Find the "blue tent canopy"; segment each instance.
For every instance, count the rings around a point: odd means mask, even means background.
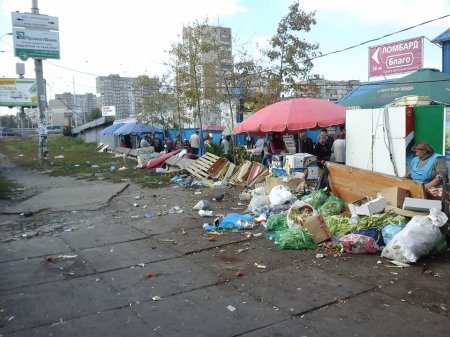
[[[100,131],[99,130],[99,135],[112,135],[115,130],[116,132],[116,130],[126,124],[124,123],[119,123],[111,125]]]
[[[147,133],[163,132],[163,129],[160,127],[152,125],[139,123],[127,123],[122,126],[114,131],[113,132],[112,134],[116,136],[123,135],[137,135]]]

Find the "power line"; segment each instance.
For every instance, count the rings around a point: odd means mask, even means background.
[[[369,40],[366,41],[343,49],[327,53],[311,58],[311,60],[312,60],[326,56],[339,53],[345,51],[364,45],[371,42],[377,41],[382,39],[405,31],[430,23],[450,16],[450,14],[448,14],[438,18],[432,19],[400,30],[395,32],[384,35],[380,37]]]

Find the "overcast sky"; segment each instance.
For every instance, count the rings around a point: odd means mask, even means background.
[[[210,24],[218,24],[232,28],[234,48],[242,48],[252,51],[258,46],[262,47],[275,32],[279,21],[287,13],[291,0],[130,0],[126,1],[92,0],[63,1],[59,0],[38,0],[40,13],[58,17],[61,58],[57,60],[46,60],[43,64],[45,77],[48,83],[47,92],[51,98],[57,93],[70,92],[80,94],[88,92],[96,93],[95,75],[105,76],[118,73],[122,76],[161,75],[166,71],[163,64],[172,43],[178,42],[183,25],[189,25],[195,20],[202,21],[208,17]],[[304,34],[305,39],[319,44],[321,52],[325,54],[393,33],[399,30],[450,14],[450,0],[381,0],[373,1],[349,0],[300,0],[301,7],[308,12],[315,10],[317,23],[309,33]],[[424,35],[424,67],[442,69],[441,49],[429,41],[450,27],[450,16],[341,53],[334,54],[315,60],[313,72],[331,80],[368,80],[368,47],[416,37]],[[21,60],[14,56],[12,37],[4,34],[11,32],[11,11],[31,12],[32,0],[0,0],[0,51],[0,77],[16,77],[15,64]],[[26,78],[34,78],[34,63],[29,59],[26,63]]]

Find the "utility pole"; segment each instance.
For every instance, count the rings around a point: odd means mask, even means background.
[[[48,152],[47,133],[45,115],[45,93],[43,71],[43,67],[42,60],[34,58],[36,80],[37,92],[39,115],[39,124],[38,128],[39,136],[39,148],[38,157],[40,166],[44,166],[47,158],[46,157]],[[31,9],[33,14],[39,14],[38,0],[32,0],[32,7]]]
[[[21,137],[23,138],[25,137],[24,132],[24,119],[25,117],[24,106],[21,106],[20,109],[20,119]],[[16,74],[20,75],[19,76],[19,78],[23,79],[24,78],[25,70],[25,64],[23,63],[16,63]]]

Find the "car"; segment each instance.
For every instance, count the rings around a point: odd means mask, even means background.
[[[47,126],[47,133],[50,134],[61,134],[63,131],[63,126],[58,126],[54,125],[56,126]]]
[[[7,127],[0,127],[0,135],[3,136],[15,136],[15,132],[14,129]]]

